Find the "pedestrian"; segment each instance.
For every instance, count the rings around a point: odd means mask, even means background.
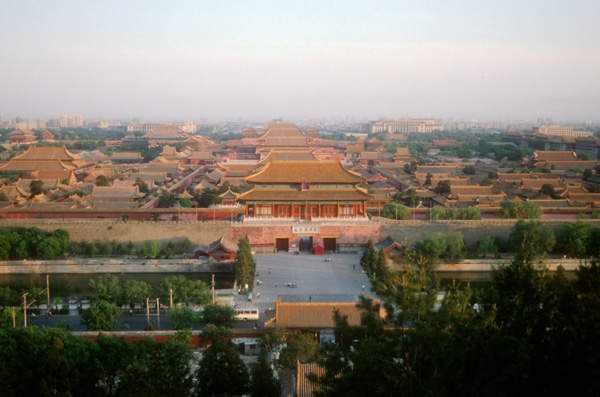
[[[260,297],[260,292],[258,292],[257,295],[257,299],[261,298]]]
[[[312,296],[309,296],[309,302],[312,302]]]
[[[278,286],[278,282],[276,282],[276,289]]]
[[[268,273],[271,274],[271,268],[268,268]]]
[[[353,268],[354,271],[356,267],[354,263]]]
[[[363,293],[365,288],[365,287],[363,283],[362,288]]]

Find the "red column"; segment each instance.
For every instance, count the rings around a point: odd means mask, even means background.
[[[249,204],[246,204],[245,212],[245,216],[248,217],[249,208]]]
[[[339,217],[340,216],[339,205],[339,201],[337,204],[337,212],[336,217]]]
[[[291,216],[293,219],[294,215],[294,206],[292,201],[291,208]]]
[[[272,205],[272,216],[275,217],[274,204],[273,202]]]
[[[321,204],[319,201],[318,206],[318,216],[321,217]]]

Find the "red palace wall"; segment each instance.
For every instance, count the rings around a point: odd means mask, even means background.
[[[366,245],[370,239],[376,242],[380,241],[380,225],[361,224],[342,226],[319,226],[318,233],[308,231],[305,233],[293,233],[293,228],[303,227],[301,224],[296,226],[268,226],[264,225],[260,226],[233,225],[231,228],[230,241],[236,242],[241,238],[248,236],[251,246],[275,246],[276,238],[289,238],[289,245],[290,249],[299,248],[299,241],[301,236],[313,236],[313,246],[318,244],[323,245],[323,238],[336,238],[336,242],[338,246],[349,246],[353,245],[362,246]],[[310,225],[306,228],[313,228],[316,226]]]

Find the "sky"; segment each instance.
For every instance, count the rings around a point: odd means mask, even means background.
[[[4,1],[0,6],[0,110],[5,117],[55,118],[60,114],[81,114],[88,118],[167,120],[269,120],[280,117],[290,121],[347,116],[357,121],[387,118],[422,117],[475,120],[535,120],[539,117],[550,117],[559,122],[600,121],[600,1],[507,0],[451,1],[283,1],[41,1]]]

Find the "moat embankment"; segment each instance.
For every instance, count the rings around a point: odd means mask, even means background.
[[[0,274],[92,274],[115,273],[227,273],[232,273],[234,266],[230,263],[219,263],[189,259],[161,259],[145,260],[113,259],[100,258],[96,259],[76,259],[45,261],[30,260],[18,261],[0,261]]]

